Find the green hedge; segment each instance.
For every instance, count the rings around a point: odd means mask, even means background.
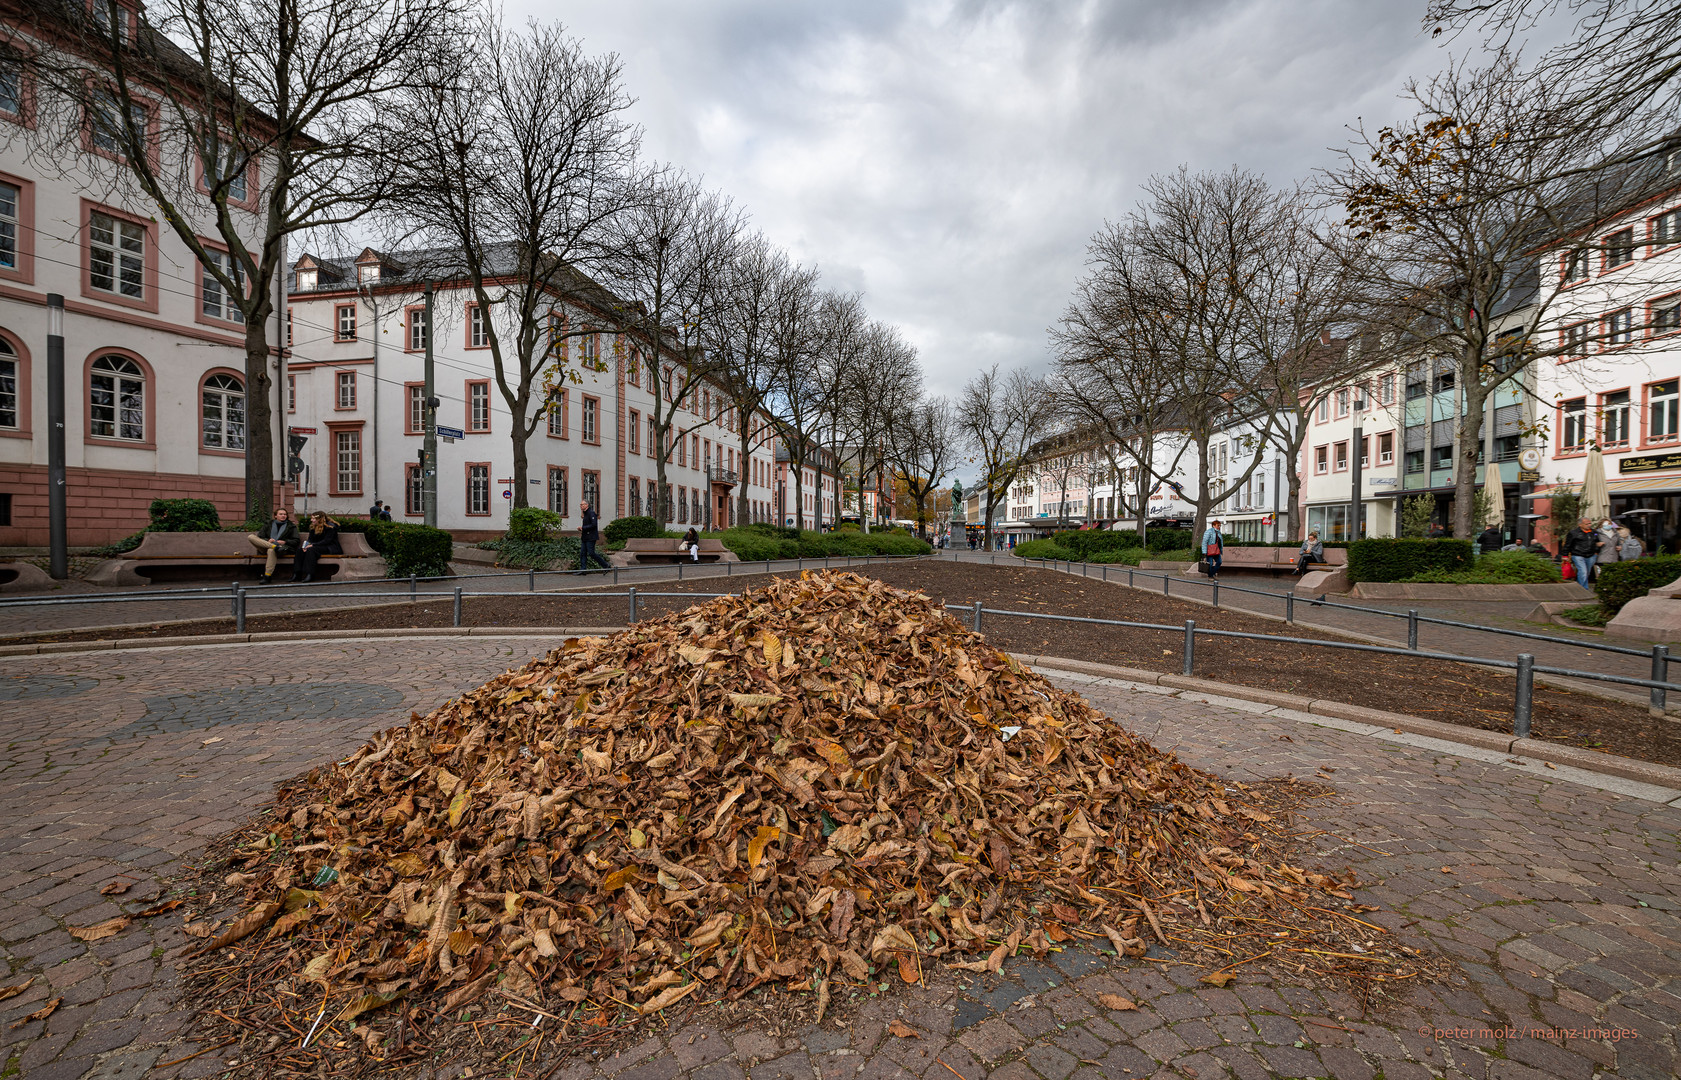
[[[509,512],[509,525],[505,535],[507,539],[518,542],[533,543],[547,540],[550,530],[558,528],[564,519],[557,513],[542,507],[513,507]]]
[[[1016,556],[1025,559],[1041,559],[1070,560],[1077,557],[1071,550],[1062,547],[1055,539],[1041,539],[1018,543],[1013,551]]]
[[[1158,528],[1147,532],[1147,548],[1150,552],[1189,551],[1197,546],[1190,529]]]
[[[149,507],[150,523],[145,531],[152,532],[186,532],[219,531],[221,527],[218,513],[213,503],[209,500],[189,498],[175,499],[154,499]]]
[[[1090,529],[1065,531],[1052,536],[1051,540],[1063,548],[1074,553],[1076,558],[1090,559],[1100,552],[1112,552],[1139,546],[1136,530],[1119,531],[1115,530]]]
[[[663,531],[652,516],[630,516],[618,518],[608,523],[602,531],[603,538],[610,543],[618,543],[635,538],[657,538],[663,536]]]
[[[335,519],[340,533],[359,532],[367,535],[369,546],[385,559],[387,577],[403,577],[414,576],[431,577],[448,576],[454,538],[447,531],[413,523],[376,521],[348,517]]]
[[[1452,572],[1466,570],[1472,566],[1472,543],[1468,540],[1446,539],[1375,538],[1355,541],[1347,546],[1348,554],[1347,566],[1349,582],[1398,582],[1431,572]]]
[[[498,554],[497,565],[510,568],[555,569],[570,569],[577,568],[580,550],[580,540],[575,537],[563,537],[538,540],[518,540],[506,537],[494,545]]]
[[[1137,566],[1147,553],[1142,547],[1133,546],[1122,550],[1101,552],[1092,556],[1089,561],[1095,564],[1121,564]]]
[[[1465,584],[1506,584],[1557,583],[1562,581],[1559,566],[1550,559],[1521,551],[1508,552],[1491,552],[1479,556],[1472,567],[1456,571],[1429,570],[1414,575],[1404,580],[1412,582],[1460,583]]]
[[[865,533],[850,531],[819,533],[811,530],[799,531],[758,524],[726,530],[718,535],[725,547],[747,562],[769,559],[816,558],[843,556],[909,556],[930,554],[932,545],[898,531]],[[784,533],[795,533],[792,538]]]
[[[1594,590],[1601,607],[1613,615],[1630,601],[1648,593],[1651,589],[1672,583],[1681,577],[1681,556],[1653,556],[1626,562],[1611,563],[1601,566]]]

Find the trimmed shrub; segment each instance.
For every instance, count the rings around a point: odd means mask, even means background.
[[[1160,528],[1147,531],[1147,548],[1149,552],[1190,551],[1196,546],[1191,529]]]
[[[580,552],[580,540],[575,537],[562,537],[537,540],[516,540],[508,536],[498,543],[498,565],[511,568],[529,568],[541,570],[573,568],[577,566]]]
[[[149,506],[150,523],[145,531],[152,532],[197,532],[220,531],[219,516],[214,504],[208,500],[191,498],[174,499],[155,499]]]
[[[753,525],[726,530],[721,537],[722,543],[740,559],[747,562],[775,559],[793,558],[800,553],[797,540],[776,536],[776,527],[758,523]]]
[[[1356,541],[1347,545],[1348,555],[1347,571],[1350,582],[1396,582],[1411,579],[1417,575],[1435,571],[1452,572],[1468,569],[1472,566],[1471,541],[1454,539],[1375,538]]]
[[[453,537],[447,531],[422,525],[402,522],[369,521],[365,519],[344,517],[336,519],[340,533],[360,532],[366,535],[370,547],[385,559],[388,577],[437,577],[450,575],[450,559],[453,553]]]
[[[546,508],[526,506],[513,508],[509,512],[509,526],[505,535],[508,540],[520,543],[542,542],[548,539],[550,530],[559,527],[563,520],[559,514]]]
[[[1509,584],[1556,583],[1562,580],[1559,568],[1552,560],[1522,551],[1492,552],[1481,555],[1471,567],[1457,571],[1431,570],[1416,574],[1403,580],[1411,582],[1461,583],[1466,584]]]
[[[1135,545],[1130,547],[1119,550],[1098,552],[1089,559],[1092,564],[1122,564],[1134,566],[1138,565],[1146,553],[1144,549]]]
[[[1654,556],[1626,562],[1611,563],[1600,567],[1594,591],[1602,608],[1612,616],[1630,601],[1647,594],[1651,589],[1672,583],[1681,577],[1681,556]]]
[[[645,516],[620,517],[608,523],[603,530],[603,538],[609,542],[618,543],[635,538],[658,538],[664,534],[653,517]]]
[[[1139,546],[1135,529],[1126,532],[1094,529],[1066,531],[1054,535],[1051,539],[1060,546],[1075,553],[1076,557],[1091,561],[1093,556],[1101,552],[1119,551],[1125,548]]]
[[[1025,559],[1044,559],[1069,560],[1076,557],[1073,552],[1060,546],[1055,539],[1042,539],[1019,543],[1013,551],[1016,556]]]

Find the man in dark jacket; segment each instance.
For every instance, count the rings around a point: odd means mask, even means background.
[[[595,546],[598,539],[598,516],[589,502],[580,502],[581,523],[580,534],[580,558],[579,571],[588,570],[592,561],[605,569],[610,568],[610,564],[595,551]]]
[[[1561,554],[1571,560],[1578,584],[1586,591],[1592,592],[1591,575],[1600,547],[1605,543],[1590,519],[1585,517],[1580,520],[1578,527],[1566,535],[1561,545]]]
[[[248,541],[260,551],[265,552],[265,571],[261,579],[264,584],[272,583],[279,557],[292,554],[298,542],[298,531],[286,508],[277,508],[271,521],[259,533],[247,535]]]
[[[1477,542],[1481,553],[1495,552],[1501,550],[1503,543],[1503,536],[1500,527],[1491,523],[1479,537]]]

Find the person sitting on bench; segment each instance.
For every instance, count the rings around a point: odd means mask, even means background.
[[[1293,576],[1302,576],[1306,574],[1313,563],[1319,563],[1324,561],[1324,549],[1317,532],[1310,532],[1303,542],[1299,551],[1296,569]]]
[[[331,554],[335,555],[344,553],[339,541],[337,524],[319,510],[311,514],[308,530],[304,537],[294,561],[292,582],[308,582],[313,579],[315,568],[321,556]]]
[[[248,541],[260,551],[265,553],[265,569],[261,580],[264,585],[272,583],[278,559],[293,552],[298,540],[298,531],[286,508],[277,508],[274,512],[273,519],[263,527],[260,533],[247,535]]]
[[[697,529],[691,526],[679,542],[679,550],[690,552],[693,562],[698,562],[700,539]]]

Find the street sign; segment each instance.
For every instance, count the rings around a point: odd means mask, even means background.
[[[317,434],[317,428],[313,427],[299,427],[295,426],[288,429],[291,433],[304,434]]]
[[[1521,449],[1518,457],[1520,469],[1527,471],[1537,471],[1541,468],[1542,456],[1541,451],[1533,446]]]
[[[512,495],[511,490],[505,489],[502,492],[502,497],[505,499],[511,499]]]
[[[448,438],[456,439],[460,439],[464,438],[464,432],[460,429],[438,425],[435,429],[437,435]]]
[[[1518,481],[1521,483],[1535,483],[1540,482],[1542,478],[1540,470],[1526,470],[1520,469],[1518,475]]]

